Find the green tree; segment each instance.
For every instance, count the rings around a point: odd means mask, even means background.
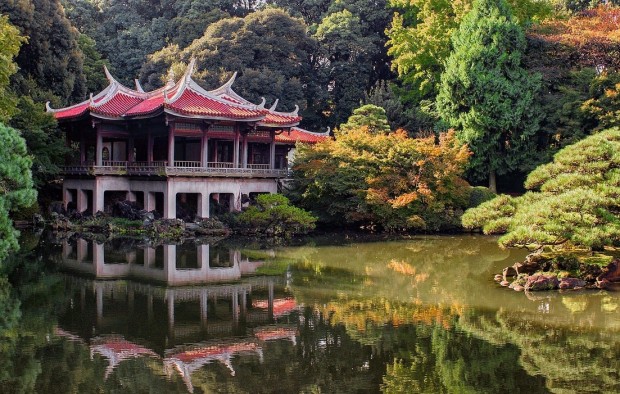
[[[261,194],[256,199],[255,203],[251,205],[245,210],[237,216],[237,220],[243,232],[250,232],[254,234],[277,236],[289,236],[293,235],[304,234],[314,229],[316,220],[310,213],[302,209],[292,206],[288,198],[280,194]]]
[[[369,132],[373,134],[386,134],[390,132],[390,126],[387,118],[385,109],[371,104],[366,104],[354,110],[352,115],[349,117],[348,121],[340,126],[339,130],[345,133],[350,130],[358,129],[362,127],[367,127]]]
[[[10,78],[17,70],[17,66],[14,62],[14,58],[18,53],[20,47],[25,40],[19,33],[18,29],[9,23],[7,16],[0,15],[0,122],[6,122],[15,112],[15,99],[8,89]]]
[[[109,60],[103,58],[96,48],[96,44],[94,40],[85,34],[80,34],[78,42],[81,50],[84,56],[84,60],[83,69],[86,80],[86,84],[87,92],[96,93],[104,89],[109,83],[103,71],[104,65],[110,68]]]
[[[446,62],[446,68],[441,77],[441,85],[437,100],[437,112],[449,125],[456,128],[459,140],[468,144],[474,155],[470,163],[473,177],[479,179],[489,178],[489,189],[496,191],[496,175],[527,167],[528,156],[535,154],[535,135],[538,130],[539,110],[535,105],[535,98],[540,86],[539,75],[531,75],[522,67],[522,56],[526,46],[523,30],[515,21],[505,0],[476,0],[471,11],[466,15],[453,37],[454,50]]]
[[[620,194],[620,158],[617,153],[620,148],[620,129],[612,128],[601,132],[560,150],[554,157],[553,162],[540,166],[528,176],[525,185],[531,191],[520,197],[500,196],[466,212],[462,219],[465,228],[482,228],[485,233],[490,234],[507,233],[498,240],[502,246],[564,246],[568,245],[599,249],[606,245],[620,246],[620,206],[618,198]]]
[[[227,81],[234,72],[239,72],[234,87],[235,91],[253,102],[259,103],[263,95],[270,104],[276,99],[280,100],[279,111],[291,111],[297,103],[303,110],[316,100],[316,85],[311,62],[312,55],[316,48],[316,41],[307,35],[307,26],[299,19],[293,18],[284,11],[276,9],[268,9],[251,13],[244,18],[234,17],[224,19],[210,25],[201,37],[184,49],[175,44],[167,47],[152,55],[142,69],[141,78],[146,88],[160,87],[170,67],[177,70],[180,62],[187,64],[192,57],[196,58],[197,70],[194,77],[206,87],[216,87]]]
[[[70,23],[65,15],[60,0],[35,0],[31,1],[5,0],[0,3],[0,12],[8,15],[10,22],[18,28],[23,36],[28,37],[28,42],[23,45],[16,58],[19,71],[14,77],[12,83],[13,90],[19,95],[29,95],[33,97],[41,97],[41,101],[45,102],[55,96],[59,103],[67,103],[83,99],[85,95],[85,80],[82,69],[83,65],[82,55],[78,43],[78,32]],[[28,80],[35,80],[37,88],[34,92],[30,90],[31,86]]]
[[[33,185],[30,167],[32,162],[27,154],[25,142],[16,130],[0,124],[0,160],[0,262],[5,259],[10,251],[18,249],[17,237],[18,233],[13,227],[9,214],[21,207],[31,206],[35,201],[36,195]]]
[[[402,93],[406,101],[417,103],[422,99],[434,98],[439,89],[440,76],[444,69],[444,63],[451,53],[452,48],[451,37],[458,27],[462,19],[472,7],[473,0],[390,0],[389,4],[397,10],[387,33],[388,37],[388,54],[393,57],[392,67],[396,71],[405,88]],[[538,21],[548,17],[551,13],[552,9],[547,1],[531,0],[510,0],[509,2],[519,23],[524,26],[533,21]]]

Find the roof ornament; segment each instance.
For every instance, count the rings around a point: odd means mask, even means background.
[[[295,105],[295,110],[291,112],[292,117],[293,116],[297,116],[300,108],[299,107],[298,105]]]
[[[145,93],[145,92],[141,85],[139,81],[139,79],[135,79],[136,90],[141,93]]]
[[[265,97],[261,97],[261,103],[255,107],[258,109],[265,109],[266,100]]]
[[[104,63],[104,71],[105,75],[108,80],[110,84],[112,84],[116,83],[116,81],[109,71],[106,65]]]
[[[275,111],[276,108],[279,102],[279,98],[276,98],[276,99],[273,104],[269,109],[271,111]]]
[[[170,68],[168,73],[168,77],[166,87],[171,87],[175,85],[175,74],[172,68]]]
[[[89,102],[89,106],[94,106],[95,103],[94,102],[93,93],[90,93]]]
[[[164,103],[169,103],[168,92],[167,86],[166,88],[165,86],[163,93]]]
[[[237,72],[235,71],[231,78],[223,85],[222,84],[222,88],[225,88],[226,90],[230,89],[235,80],[237,76]]]
[[[188,64],[185,75],[185,79],[188,80],[190,79],[193,74],[195,69],[196,59],[193,57],[192,57],[189,64]]]
[[[50,101],[47,101],[45,105],[46,107],[46,112],[56,112],[56,110],[52,109],[50,105]]]

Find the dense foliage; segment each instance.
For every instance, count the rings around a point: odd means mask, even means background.
[[[467,228],[482,228],[485,233],[490,234],[506,233],[500,240],[500,244],[507,246],[576,246],[597,249],[610,245],[616,246],[620,245],[620,173],[618,169],[620,164],[620,129],[612,128],[589,137],[558,152],[551,163],[540,166],[528,176],[525,186],[531,191],[520,197],[500,196],[466,212],[463,216],[463,225]]]
[[[440,91],[437,97],[437,109],[441,117],[451,126],[457,128],[457,136],[462,142],[467,143],[474,154],[470,166],[474,178],[483,179],[488,176],[490,190],[496,191],[495,175],[519,169],[528,164],[528,160],[535,152],[534,136],[538,129],[538,112],[534,99],[539,89],[539,78],[523,69],[522,58],[526,43],[523,31],[513,19],[508,4],[503,0],[476,0],[453,37],[454,50],[446,62],[446,67],[441,77]]]
[[[0,123],[0,166],[0,262],[6,258],[9,251],[18,249],[17,237],[18,233],[14,230],[9,214],[17,209],[29,206],[35,202],[36,194],[33,186],[30,168],[32,163],[30,158],[27,154],[25,142],[17,131]]]
[[[255,202],[242,212],[236,216],[236,230],[246,234],[266,236],[290,236],[294,235],[305,234],[314,229],[316,220],[311,214],[302,209],[292,206],[288,198],[280,194],[262,194],[257,197]]]
[[[358,128],[342,127],[343,131],[336,132],[336,139],[330,139],[312,146],[300,146],[297,153],[292,197],[302,206],[312,211],[325,223],[353,226],[377,227],[392,231],[401,229],[434,231],[457,228],[460,215],[467,206],[470,187],[461,177],[470,152],[457,142],[453,132],[442,135],[437,142],[435,137],[417,139],[409,138],[403,130],[388,134],[370,132],[366,126]]]

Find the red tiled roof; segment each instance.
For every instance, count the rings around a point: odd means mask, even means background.
[[[302,118],[299,116],[293,116],[286,114],[280,113],[273,111],[269,111],[266,117],[260,122],[264,124],[277,125],[283,125],[296,124],[300,122]]]
[[[91,106],[91,112],[112,117],[121,117],[128,111],[142,102],[143,102],[143,98],[130,95],[122,92],[118,92],[110,99],[101,105]]]
[[[145,115],[153,112],[163,107],[164,103],[163,96],[163,92],[152,97],[148,98],[130,109],[123,115],[128,116],[134,116]]]
[[[276,142],[285,143],[293,143],[299,142],[313,144],[322,141],[330,137],[325,134],[319,134],[313,133],[303,129],[294,127],[290,129],[290,134],[288,131],[284,131],[280,134],[276,134]]]
[[[71,107],[64,108],[52,113],[56,119],[66,119],[73,118],[81,116],[86,113],[89,107],[89,100],[79,104]]]
[[[222,118],[245,119],[261,118],[264,114],[263,111],[250,109],[235,105],[228,105],[218,100],[206,97],[197,93],[190,89],[185,89],[181,95],[172,102],[166,103],[166,107],[178,113],[188,115],[198,115]]]

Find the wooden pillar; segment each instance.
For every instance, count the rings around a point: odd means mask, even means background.
[[[243,147],[242,160],[243,160],[242,164],[242,168],[247,168],[248,160],[248,144],[247,135],[245,135],[243,139]]]
[[[206,128],[202,128],[201,145],[201,167],[205,168],[206,167],[208,166],[208,139],[207,132]]]
[[[238,128],[236,128],[234,142],[233,164],[233,168],[238,168],[240,160],[239,161],[240,154],[239,156],[240,141],[240,137]]]
[[[270,151],[270,169],[274,169],[275,167],[275,132],[272,131],[270,134],[271,134]]]
[[[86,163],[86,146],[85,139],[83,134],[81,134],[80,137],[80,141],[79,145],[80,151],[80,164],[83,165]]]
[[[100,133],[99,127],[97,127],[96,134],[96,166],[102,166],[102,154],[103,144],[101,132]]]
[[[174,151],[175,149],[174,132],[172,128],[170,128],[168,138],[168,166],[174,166]]]
[[[130,137],[128,143],[128,161],[129,163],[133,163],[135,160],[135,151],[134,153],[135,147],[135,142],[133,137]]]
[[[153,160],[153,156],[154,140],[152,135],[150,131],[149,130],[147,137],[147,162],[150,166]]]

